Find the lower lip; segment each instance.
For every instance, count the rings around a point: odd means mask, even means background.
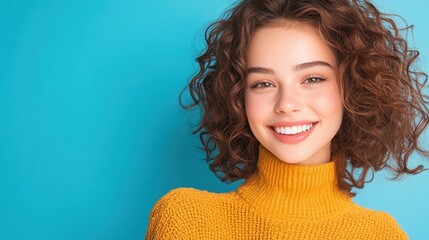
[[[276,138],[280,141],[286,144],[295,144],[303,141],[311,134],[318,122],[317,123],[313,123],[312,127],[307,131],[291,135],[285,135],[277,133],[272,127],[270,127]]]

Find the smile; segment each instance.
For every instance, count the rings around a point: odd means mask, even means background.
[[[313,122],[305,121],[307,122],[303,122],[299,123],[299,122],[295,123],[295,125],[292,125],[292,123],[279,123],[274,126],[271,126],[271,128],[272,132],[277,139],[281,142],[285,144],[296,144],[303,141],[308,137],[311,135],[314,130],[316,125],[320,122]],[[283,126],[285,125],[290,125],[288,126]]]
[[[274,127],[274,130],[279,134],[287,135],[291,135],[308,131],[309,130],[312,128],[313,124],[311,123],[312,124],[301,125],[286,127]]]

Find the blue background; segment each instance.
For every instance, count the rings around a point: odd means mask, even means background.
[[[204,155],[198,148],[198,137],[191,134],[191,125],[198,112],[186,112],[178,106],[178,95],[197,68],[194,59],[202,48],[203,33],[207,24],[217,18],[232,2],[227,0],[137,1],[92,0],[60,1],[56,0],[14,1],[2,0],[0,6],[0,239],[143,239],[147,228],[149,212],[156,200],[175,187],[192,187],[217,192],[225,192],[236,188],[240,182],[228,185],[215,178],[202,159]],[[428,172],[419,175],[407,177],[401,182],[388,182],[380,172],[353,201],[365,207],[386,211],[392,215],[412,239],[423,239],[428,235],[429,213]],[[425,1],[382,0],[376,3],[382,10],[400,14],[411,24],[415,24],[413,45],[422,52],[421,67],[428,73],[429,47],[429,25],[426,20],[429,4]],[[422,161],[413,157],[417,163]]]

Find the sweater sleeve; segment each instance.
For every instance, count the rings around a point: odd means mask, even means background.
[[[178,240],[183,239],[188,239],[192,234],[192,226],[187,215],[188,211],[190,210],[186,198],[184,195],[184,189],[180,188],[170,191],[156,202],[150,214],[148,228],[145,239],[147,240],[172,239]]]

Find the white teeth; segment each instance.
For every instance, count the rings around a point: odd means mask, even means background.
[[[306,131],[308,131],[313,125],[314,124],[309,124],[307,125],[303,125],[288,127],[274,127],[274,129],[277,133],[286,135],[290,135],[300,133]]]

